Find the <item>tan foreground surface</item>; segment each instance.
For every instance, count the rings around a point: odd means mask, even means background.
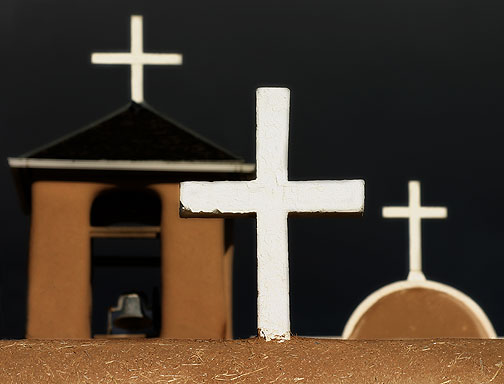
[[[504,340],[464,340],[352,341],[298,338],[283,343],[267,342],[256,339],[229,341],[201,341],[154,339],[146,340],[0,340],[0,383],[41,383],[45,382],[66,383],[260,383],[411,383],[417,384],[428,383],[444,384],[467,383],[504,383],[503,357],[504,353]]]

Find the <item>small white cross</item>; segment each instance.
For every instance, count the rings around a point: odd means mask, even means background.
[[[131,66],[131,99],[138,103],[144,102],[143,82],[143,65],[182,65],[182,54],[143,53],[143,17],[138,15],[131,15],[131,52],[119,53],[93,53],[90,60],[95,64],[125,64]]]
[[[288,250],[288,232],[287,219],[290,212],[323,214],[336,212],[340,213],[363,212],[364,206],[364,180],[323,181],[289,181],[287,171],[290,91],[286,88],[259,88],[256,93],[257,99],[256,111],[257,115],[257,145],[256,149],[257,177],[253,181],[182,182],[180,189],[181,210],[184,215],[199,215],[210,214],[226,216],[256,214],[257,224],[258,294],[258,334],[267,340],[275,339],[284,340],[290,337]]]
[[[409,245],[410,271],[408,276],[408,280],[426,280],[422,270],[421,234],[421,220],[432,218],[443,219],[447,217],[447,207],[421,207],[420,181],[409,181],[409,205],[406,207],[383,207],[382,214],[384,218],[409,218]]]

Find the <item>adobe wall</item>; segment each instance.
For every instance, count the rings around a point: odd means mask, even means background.
[[[32,185],[32,210],[30,239],[27,338],[89,338],[91,333],[91,267],[90,212],[93,201],[99,193],[116,186],[102,183],[38,181]],[[163,210],[161,227],[162,259],[162,337],[179,338],[218,338],[231,337],[230,270],[227,264],[231,255],[224,250],[224,219],[179,219],[179,184],[158,184],[150,187],[160,195]]]
[[[216,383],[221,382],[244,383],[364,383],[411,384],[500,383],[504,382],[503,358],[504,354],[504,340],[447,339],[440,340],[378,341],[351,341],[299,338],[279,343],[255,339],[227,341],[161,340],[93,340],[89,341],[35,340],[0,341],[0,382],[39,383],[43,382],[60,383],[84,382],[89,383]]]
[[[349,338],[354,339],[427,338],[443,337],[474,338],[487,338],[491,336],[473,310],[457,298],[446,293],[424,288],[411,288],[397,291],[389,294],[379,300],[362,315]]]
[[[32,206],[28,277],[28,311],[27,338],[89,338],[91,333],[90,319],[91,311],[91,253],[89,233],[90,225],[90,207],[95,196],[108,186],[91,183],[48,182],[37,182],[32,185]]]
[[[230,270],[226,267],[225,236],[224,219],[183,219],[179,217],[179,184],[159,184],[150,187],[159,193],[162,201],[162,274],[163,278],[162,295],[162,330],[161,337],[170,338],[231,338],[229,319],[231,311],[230,304]]]

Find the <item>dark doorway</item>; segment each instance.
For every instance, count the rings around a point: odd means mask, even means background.
[[[161,202],[156,192],[143,189],[121,189],[117,188],[102,193],[95,199],[91,211],[92,281],[93,296],[92,317],[92,335],[119,334],[144,334],[148,336],[158,336],[160,329],[160,295],[161,283],[160,262],[161,242],[160,238]],[[116,307],[120,294],[139,293],[145,301],[146,307],[145,315],[152,319],[152,324],[144,329],[133,331],[113,326],[109,319],[109,308]]]

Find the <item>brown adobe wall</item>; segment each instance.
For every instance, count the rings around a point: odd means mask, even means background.
[[[397,291],[384,296],[366,311],[358,322],[349,338],[354,339],[383,339],[428,338],[444,337],[449,338],[486,338],[490,336],[472,309],[458,299],[446,293],[424,288],[411,288]]]
[[[180,200],[179,195],[179,184],[160,184],[149,187],[159,193],[162,201],[162,219],[161,228],[162,246],[162,324],[161,336],[168,338],[208,338],[219,339],[232,337],[230,320],[231,315],[231,270],[227,266],[231,255],[225,251],[225,226],[224,219],[183,219],[179,217]]]
[[[95,196],[108,186],[91,183],[46,182],[37,182],[32,185],[32,206],[28,277],[28,310],[27,337],[42,338],[83,338],[90,337],[91,331],[90,323],[91,305],[91,253],[89,233],[90,226],[89,221],[91,204]]]
[[[101,192],[116,185],[96,183],[39,181],[32,185],[32,207],[29,264],[28,311],[27,338],[88,338],[91,334],[91,278],[90,213],[93,200]],[[232,254],[232,246],[225,251],[225,232],[224,219],[179,219],[179,183],[150,185],[159,195],[162,202],[161,242],[162,246],[162,319],[161,336],[173,338],[231,338],[231,272],[229,265]]]
[[[229,341],[204,341],[155,339],[135,341],[119,340],[110,341],[100,340],[34,340],[0,341],[0,383],[36,383],[218,383],[222,382],[241,383],[364,383],[411,384],[504,383],[504,340],[468,340],[461,339],[394,341],[351,341],[301,338],[295,338],[285,343],[267,342],[256,339]]]

